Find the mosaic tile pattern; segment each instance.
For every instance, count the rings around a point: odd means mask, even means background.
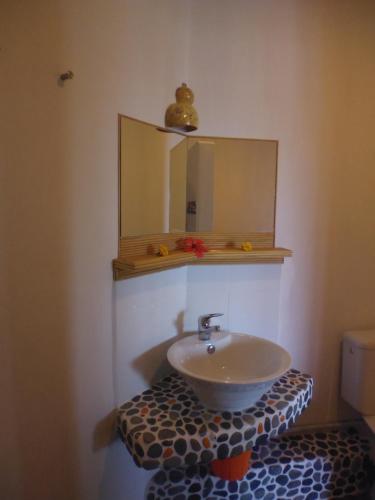
[[[177,374],[171,375],[155,386],[122,405],[118,413],[118,425],[120,434],[137,466],[150,470],[162,466],[167,469],[200,463],[207,464],[217,458],[221,459],[237,455],[255,446],[266,443],[268,439],[282,433],[293,424],[295,420],[310,403],[312,395],[312,377],[292,369],[279,379],[265,395],[254,406],[239,412],[219,412],[206,409],[199,401],[183,379]]]
[[[245,478],[240,481],[225,481],[210,474],[208,465],[194,465],[186,469],[160,470],[154,475],[149,484],[146,493],[146,500],[201,500],[218,500],[225,498],[232,500],[251,500],[255,499],[272,500],[306,500],[350,498],[356,498],[369,491],[370,478],[373,474],[369,460],[369,443],[354,433],[332,431],[327,433],[304,434],[271,439],[267,445],[260,444],[254,448],[252,466]]]

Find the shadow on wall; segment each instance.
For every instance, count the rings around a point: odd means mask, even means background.
[[[174,322],[177,333],[175,337],[169,339],[153,347],[134,359],[131,366],[140,374],[145,382],[150,385],[154,385],[170,373],[171,373],[172,369],[167,359],[167,351],[172,344],[181,338],[193,332],[183,332],[184,318],[184,311],[181,311]]]
[[[72,271],[69,256],[69,238],[72,210],[69,201],[70,170],[66,150],[66,136],[69,128],[67,94],[56,82],[58,75],[49,73],[47,68],[66,67],[61,55],[62,31],[58,5],[44,5],[43,15],[40,9],[23,9],[15,2],[8,3],[7,12],[11,19],[17,19],[17,24],[9,22],[4,34],[4,49],[1,56],[2,70],[8,77],[1,82],[3,101],[1,130],[2,144],[0,158],[2,177],[0,184],[0,267],[0,326],[2,341],[0,352],[2,372],[1,449],[4,459],[1,466],[0,497],[6,499],[80,499],[77,475],[78,465],[77,443],[72,374],[73,370],[70,321]],[[40,15],[48,17],[48,22],[39,22]],[[51,48],[40,49],[39,44]]]

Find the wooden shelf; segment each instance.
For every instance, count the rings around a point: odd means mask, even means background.
[[[196,257],[194,253],[177,250],[171,251],[168,256],[150,255],[143,255],[129,256],[116,259],[113,261],[114,275],[115,280],[119,280],[135,276],[186,265],[219,264],[231,264],[236,263],[240,264],[263,263],[283,263],[285,257],[289,257],[293,254],[291,250],[283,248],[257,248],[249,252],[244,251],[236,248],[228,248],[226,249],[211,249],[201,258]]]

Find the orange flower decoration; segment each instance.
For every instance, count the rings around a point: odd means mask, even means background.
[[[204,253],[208,251],[208,249],[205,245],[203,241],[204,240],[188,237],[181,240],[180,241],[182,249],[186,252],[193,252],[199,258],[204,256]]]

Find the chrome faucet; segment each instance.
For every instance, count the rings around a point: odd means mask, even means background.
[[[221,313],[213,313],[211,314],[203,315],[198,318],[198,331],[199,339],[203,341],[210,340],[211,334],[213,331],[217,331],[221,330],[219,325],[215,325],[211,326],[210,323],[211,318],[223,316],[223,314]]]

